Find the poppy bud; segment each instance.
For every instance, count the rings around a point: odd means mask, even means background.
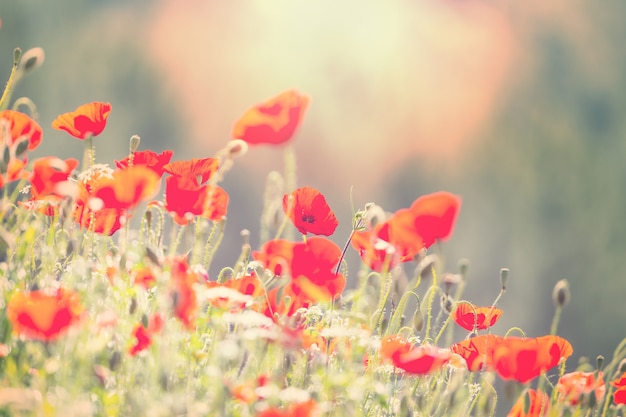
[[[129,314],[132,315],[134,314],[138,306],[138,303],[136,297],[132,296],[131,301],[129,308]]]
[[[445,310],[447,313],[451,313],[453,308],[453,302],[451,297],[447,295],[441,297],[441,308]]]
[[[37,68],[43,64],[45,57],[44,50],[39,47],[28,49],[24,54],[21,54],[21,60],[19,57],[19,66],[21,71],[25,74]]]
[[[422,309],[417,309],[414,314],[413,319],[413,326],[416,333],[420,333],[423,329],[424,325],[424,315],[421,310]]]
[[[234,139],[229,141],[226,148],[229,158],[232,159],[242,156],[246,154],[248,149],[248,143],[240,139]]]
[[[140,142],[140,136],[136,135],[132,135],[129,142],[129,148],[130,152],[134,152],[138,149]]]
[[[432,255],[428,255],[422,258],[418,264],[415,271],[415,276],[424,279],[429,278],[432,274],[432,270],[435,266],[439,258],[433,254]],[[445,276],[444,279],[445,281]]]
[[[446,273],[443,278],[444,290],[445,294],[448,296],[453,285],[457,284],[462,281],[462,276],[459,274],[454,274]]]
[[[557,308],[563,307],[568,304],[570,297],[569,284],[567,280],[563,279],[556,284],[553,290],[552,297],[554,303]]]
[[[155,265],[158,266],[160,266],[160,262],[158,257],[156,253],[149,247],[146,247],[145,250],[145,255],[149,260],[151,262]]]
[[[506,290],[507,283],[509,274],[509,269],[507,268],[503,268],[500,270],[500,274],[501,288],[503,291]]]
[[[21,48],[17,47],[14,50],[14,54],[13,65],[17,65],[17,64],[19,61],[22,54],[22,52]]]
[[[604,361],[605,359],[603,355],[598,355],[596,359],[596,369],[601,370],[603,367]]]

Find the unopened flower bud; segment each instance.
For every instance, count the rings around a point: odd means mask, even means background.
[[[132,315],[134,314],[137,309],[138,305],[138,303],[136,297],[132,296],[131,301],[129,307],[129,314]]]
[[[228,154],[229,158],[234,159],[234,158],[242,156],[246,154],[248,149],[248,143],[240,139],[234,139],[229,141],[226,149]]]
[[[503,268],[500,270],[500,274],[501,288],[503,291],[506,290],[509,273],[509,269],[507,268]]]
[[[21,55],[21,59],[19,59],[19,69],[25,74],[32,71],[42,65],[44,61],[45,57],[44,50],[39,47],[28,49],[24,54]]]
[[[598,355],[596,359],[596,369],[601,370],[603,367],[604,361],[605,359],[603,355]]]
[[[557,308],[563,307],[569,303],[570,296],[569,285],[568,280],[562,279],[556,284],[553,290],[552,297],[554,303]]]
[[[14,57],[13,61],[14,65],[18,65],[17,64],[20,60],[21,54],[22,56],[22,52],[21,48],[17,47],[14,50]]]
[[[447,313],[451,313],[453,308],[453,302],[451,297],[447,295],[441,297],[441,306]]]
[[[132,135],[129,142],[129,146],[130,152],[135,152],[138,148],[140,144],[140,136],[136,135]]]
[[[416,333],[420,333],[423,329],[424,325],[424,315],[421,310],[422,309],[417,309],[414,314],[413,319],[413,326]]]

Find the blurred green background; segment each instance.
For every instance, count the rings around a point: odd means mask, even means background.
[[[350,232],[350,188],[359,207],[371,200],[391,211],[408,206],[418,195],[442,189],[462,195],[463,205],[454,235],[443,247],[449,271],[454,272],[459,258],[470,259],[468,300],[488,306],[498,294],[500,267],[511,268],[509,287],[500,305],[505,312],[496,332],[518,325],[535,337],[548,332],[554,309],[550,298],[554,283],[563,278],[570,280],[572,301],[566,308],[558,333],[573,342],[575,356],[609,356],[626,333],[625,317],[626,185],[626,48],[626,3],[619,0],[596,2],[540,0],[489,2],[475,0],[399,1],[370,6],[355,0],[342,2],[293,0],[272,2],[166,1],[117,1],[21,0],[0,5],[0,77],[9,76],[13,48],[42,47],[47,55],[43,66],[23,80],[14,97],[28,96],[37,104],[45,142],[31,157],[50,155],[81,158],[82,145],[49,125],[56,116],[89,101],[110,101],[113,107],[107,128],[96,140],[97,161],[108,164],[125,156],[131,134],[142,136],[140,149],[175,150],[175,159],[212,156],[228,141],[232,124],[248,107],[291,87],[310,95],[312,102],[294,143],[298,157],[298,183],[322,189],[341,222],[334,239],[341,246]],[[221,266],[229,265],[238,257],[239,229],[248,228],[257,244],[265,175],[272,169],[282,169],[282,152],[277,149],[254,146],[228,175],[223,185],[231,196],[227,239],[219,253]]]

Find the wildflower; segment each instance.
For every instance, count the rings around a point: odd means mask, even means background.
[[[104,179],[95,187],[92,198],[99,198],[103,203],[103,208],[111,208],[119,210],[124,210],[133,208],[142,201],[154,196],[158,191],[159,179],[158,175],[152,170],[144,166],[134,166],[124,169],[119,169],[114,171],[111,178]]]
[[[302,187],[283,197],[283,210],[290,219],[301,234],[305,235],[309,233],[328,236],[332,235],[338,225],[335,215],[328,205],[324,196],[316,189],[309,187]]]
[[[455,322],[460,326],[468,331],[480,330],[484,330],[494,325],[502,314],[502,310],[492,307],[478,307],[464,303],[459,303],[452,316]]]
[[[153,287],[156,283],[156,278],[151,267],[145,266],[141,266],[133,269],[131,275],[133,284],[149,289]]]
[[[63,130],[76,138],[83,140],[90,136],[97,136],[104,130],[111,108],[110,103],[98,102],[92,102],[78,107],[75,111],[66,113],[58,116],[52,123],[52,127],[59,130]]]
[[[314,400],[310,399],[306,401],[293,404],[285,408],[269,408],[257,413],[256,417],[311,417],[316,416],[317,405]]]
[[[603,373],[599,371],[596,378],[595,372],[573,372],[565,374],[559,379],[556,388],[559,393],[559,399],[572,406],[580,404],[584,405],[588,403],[585,396],[595,394],[595,403],[599,403],[603,399],[606,389],[603,379]]]
[[[166,179],[165,202],[165,209],[174,216],[174,220],[179,224],[187,224],[194,216],[201,216],[216,222],[220,221],[226,216],[229,197],[225,190],[218,186],[199,185],[195,182],[182,177],[171,176]]]
[[[134,356],[146,349],[152,344],[152,336],[162,330],[164,323],[163,317],[159,314],[154,314],[148,321],[148,327],[144,327],[141,323],[136,325],[133,329],[132,335],[136,340],[134,344],[128,349],[129,355]]]
[[[14,158],[11,158],[8,164],[4,170],[0,169],[0,190],[5,184],[22,179],[26,179],[30,176],[24,169],[26,165],[26,162],[22,160]]]
[[[94,198],[97,191],[101,185],[109,184],[109,181],[113,179],[113,171],[108,167],[104,165],[97,165],[84,172],[79,176],[78,187],[78,191],[73,214],[74,220],[84,228],[93,232],[110,236],[122,227],[122,223],[126,220],[126,216],[125,210],[121,210],[117,208],[104,207],[104,202],[98,198]]]
[[[7,316],[13,327],[14,332],[29,339],[35,339],[45,341],[53,341],[63,334],[80,319],[83,311],[79,295],[71,290],[61,288],[51,292],[40,290],[28,292],[16,292],[10,299],[7,306]]]
[[[296,243],[283,239],[277,239],[265,242],[260,251],[253,251],[252,255],[255,260],[259,262],[268,270],[276,276],[289,276],[291,273],[291,265],[293,257],[293,248]]]
[[[613,395],[613,400],[615,404],[626,404],[626,371],[620,377],[612,382],[612,385],[617,388]]]
[[[504,338],[495,345],[493,351],[493,365],[497,373],[505,380],[516,380],[525,383],[557,365],[563,360],[569,357],[573,352],[571,345],[568,341],[558,336],[549,335],[536,338],[526,338],[512,337]]]
[[[341,249],[333,242],[325,238],[319,237],[308,239],[306,243],[299,243],[293,246],[293,256],[291,265],[292,285],[302,291],[305,296],[311,301],[315,302],[322,301],[327,301],[336,297],[343,291],[346,281],[343,275],[334,273],[334,269],[338,262],[341,255]]]
[[[226,191],[222,188],[218,186],[206,186],[206,187],[202,196],[201,201],[202,213],[201,211],[200,216],[214,222],[220,222],[226,217],[228,205],[229,197]]]
[[[171,265],[171,273],[173,286],[172,299],[174,314],[183,324],[186,328],[191,329],[194,327],[194,323],[198,307],[196,293],[193,287],[197,281],[198,275],[191,270],[188,265],[185,257],[180,256],[175,258],[170,261]]]
[[[158,154],[150,150],[144,150],[146,151],[133,152],[132,157],[132,165],[130,161],[131,157],[130,156],[120,161],[115,161],[116,166],[121,169],[131,166],[146,166],[152,170],[160,177],[164,174],[164,166],[169,163],[174,152],[170,150],[163,151],[162,153]]]
[[[462,341],[451,346],[451,351],[461,356],[466,362],[468,370],[475,372],[485,370],[493,370],[493,351],[496,345],[500,343],[503,339],[501,336],[490,334],[473,337]]]
[[[414,346],[400,336],[395,335],[384,338],[381,344],[381,348],[380,353],[383,358],[392,362],[395,367],[403,370],[408,373],[416,375],[424,375],[436,371],[451,360],[452,354],[449,350],[441,349],[435,346],[431,345]]]
[[[7,129],[1,128],[0,129],[0,144],[5,144],[10,147],[24,140],[28,141],[27,150],[33,150],[38,147],[42,139],[43,133],[39,124],[27,115],[21,112],[10,110],[0,111],[0,127],[6,122]],[[9,134],[8,138],[3,137],[5,133]]]
[[[255,274],[252,274],[237,278],[230,279],[221,284],[214,281],[207,282],[209,289],[223,289],[228,291],[220,292],[213,292],[209,293],[211,303],[215,306],[223,308],[229,308],[236,307],[243,308],[252,299],[259,298],[265,294],[265,290],[263,284]]]
[[[33,171],[29,178],[31,185],[30,191],[34,199],[40,199],[49,195],[63,196],[64,194],[60,192],[58,185],[67,182],[70,176],[79,164],[78,160],[71,158],[64,160],[53,156],[38,158],[33,165]]]
[[[218,161],[214,158],[204,158],[202,159],[195,159],[171,162],[163,166],[164,171],[174,176],[179,177],[199,185],[207,182],[212,175],[218,170]]]
[[[372,269],[379,272],[392,269],[399,263],[411,261],[424,249],[428,248],[438,240],[443,240],[448,238],[452,231],[460,205],[460,198],[450,193],[444,192],[438,192],[420,197],[414,201],[410,208],[400,209],[383,222],[377,223],[373,228],[355,233],[351,243],[365,263]]]
[[[246,111],[240,119],[236,121],[232,134],[233,138],[241,139],[250,144],[280,144],[288,142],[293,136],[303,117],[309,102],[308,97],[294,90],[290,90],[253,107]]]
[[[461,198],[448,192],[436,192],[431,194],[422,196],[415,200],[409,209],[415,214],[415,228],[417,233],[421,238],[426,248],[430,247],[438,240],[445,240],[451,235],[461,204]]]
[[[530,389],[527,393],[519,398],[506,417],[540,417],[545,416],[548,414],[550,402],[548,395],[546,393],[540,392]],[[529,407],[526,412],[524,411],[525,405],[525,397],[527,394]]]

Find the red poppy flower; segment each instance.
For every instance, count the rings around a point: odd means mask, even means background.
[[[397,335],[394,335],[385,337],[381,340],[381,346],[379,352],[382,359],[386,361],[393,362],[397,361],[400,355],[410,352],[413,346],[410,342],[401,336]]]
[[[285,408],[270,408],[260,412],[261,413],[257,413],[256,417],[312,417],[316,415],[317,404],[312,399],[307,401],[293,404]]]
[[[207,182],[212,175],[218,170],[218,160],[214,158],[205,158],[203,159],[196,159],[171,162],[163,166],[164,171],[174,176],[179,177],[198,186]]]
[[[223,283],[218,283],[214,281],[207,282],[207,287],[219,290],[224,289],[225,291],[212,294],[209,290],[211,304],[217,307],[226,309],[229,308],[243,308],[251,301],[265,295],[265,289],[262,283],[255,274],[251,274],[238,278],[229,279]]]
[[[283,317],[285,316],[289,317],[293,316],[298,309],[303,308],[308,308],[311,304],[293,292],[293,287],[290,285],[284,285],[282,286],[273,288],[267,292],[264,302],[259,311],[272,319],[277,319],[276,315]]]
[[[179,224],[187,224],[196,216],[201,216],[216,222],[220,221],[226,216],[229,197],[225,190],[218,186],[201,186],[194,182],[182,177],[174,176],[170,176],[166,179],[165,202],[165,209],[173,215],[175,221]]]
[[[151,268],[147,266],[142,266],[133,269],[131,276],[132,276],[132,281],[134,285],[138,285],[147,289],[152,288],[156,283],[156,278]]]
[[[596,376],[596,372],[573,372],[563,375],[559,380],[556,387],[559,394],[559,400],[565,402],[571,406],[575,406],[579,404],[586,405],[587,401],[586,396],[592,393],[595,395],[596,403],[600,403],[604,396],[606,391],[605,383],[603,380],[603,374],[600,370]]]
[[[334,270],[341,255],[341,249],[333,242],[323,237],[313,237],[306,242],[295,244],[293,248],[293,256],[291,264],[292,284],[295,294],[300,294],[311,302],[328,301],[337,297],[342,293],[346,283],[345,277],[341,274],[336,274]]]
[[[423,249],[428,248],[438,240],[444,240],[448,238],[452,231],[461,202],[460,198],[450,193],[444,192],[439,192],[419,197],[408,209],[400,209],[384,222],[378,223],[373,229],[355,233],[351,243],[366,264],[375,271],[389,270],[399,263],[413,260]]]
[[[0,126],[3,122],[8,124],[6,132],[9,132],[9,137],[5,138],[3,134],[5,130],[0,128],[0,143],[7,145],[11,148],[15,144],[24,140],[28,141],[27,150],[34,150],[41,142],[43,134],[40,125],[26,114],[12,110],[4,110],[0,112]]]
[[[451,351],[461,356],[466,362],[468,370],[475,372],[486,370],[493,370],[493,353],[494,349],[503,339],[501,336],[490,334],[473,337],[462,341],[451,346]]]
[[[453,313],[452,317],[457,324],[468,331],[484,330],[494,325],[503,313],[501,309],[490,307],[479,307],[467,304],[468,303],[460,303]]]
[[[165,201],[165,209],[175,216],[175,220],[180,224],[185,224],[195,216],[202,215],[204,198],[204,193],[206,190],[206,186],[200,186],[194,182],[185,178],[176,176],[170,176],[166,178]]]
[[[14,332],[27,338],[48,341],[54,340],[63,334],[80,319],[83,311],[79,295],[71,290],[62,289],[51,292],[40,290],[28,292],[16,292],[10,299],[7,306],[7,316],[13,327]]]
[[[293,258],[293,247],[297,243],[282,239],[266,241],[260,251],[253,251],[252,256],[254,259],[262,264],[264,268],[270,271],[277,276],[291,276],[291,265]]]
[[[415,215],[415,229],[423,241],[424,247],[428,248],[438,240],[446,240],[452,233],[461,204],[461,198],[448,192],[436,192],[431,194],[422,196],[415,200],[410,209]]]
[[[23,179],[27,179],[30,175],[24,169],[26,162],[20,159],[13,158],[9,160],[8,165],[4,174],[0,170],[0,189],[6,184],[18,180]]]
[[[97,199],[94,199],[95,194],[101,185],[108,183],[112,178],[112,173],[104,169],[93,170],[93,169],[86,172],[78,182],[78,195],[75,202],[75,206],[73,215],[76,222],[86,229],[100,234],[111,235],[117,231],[121,226],[127,215],[124,210],[120,210],[116,208],[104,208],[102,203],[98,208]]]
[[[395,335],[384,338],[381,344],[380,354],[385,359],[393,363],[395,367],[403,370],[408,373],[416,375],[424,375],[436,371],[448,363],[452,356],[450,350],[444,350],[432,345],[414,346],[400,336]]]
[[[324,196],[316,189],[309,187],[302,187],[283,197],[283,210],[301,234],[305,235],[309,233],[328,236],[332,235],[338,225],[335,215],[328,205]]]
[[[164,324],[164,318],[159,314],[155,314],[149,319],[147,328],[142,325],[141,323],[136,325],[133,329],[132,333],[134,338],[136,339],[134,344],[127,350],[131,356],[135,356],[140,352],[147,349],[152,343],[152,336],[157,333],[160,332]]]
[[[119,169],[113,172],[112,178],[103,179],[98,185],[93,193],[93,197],[102,200],[104,208],[113,208],[119,210],[124,210],[133,208],[141,202],[153,196],[158,192],[159,182],[159,176],[151,169],[144,166],[134,166],[123,169]]]
[[[530,389],[524,395],[520,397],[507,415],[507,417],[540,417],[547,416],[549,410],[550,400],[547,394]],[[529,406],[527,412],[524,412],[525,405],[525,396],[528,396],[528,402]]]
[[[78,107],[75,111],[66,113],[58,116],[52,123],[52,127],[59,130],[63,130],[76,138],[83,140],[89,136],[97,136],[104,130],[111,108],[110,103],[98,102],[92,102]]]
[[[241,118],[235,123],[232,134],[234,138],[243,140],[250,144],[279,144],[287,142],[291,139],[302,120],[309,101],[308,97],[294,90],[289,90],[281,94],[247,110]]]
[[[626,371],[620,377],[612,382],[612,385],[617,388],[613,395],[613,400],[615,404],[626,404]]]
[[[548,335],[536,338],[529,338],[509,337],[502,340],[494,346],[493,355],[493,364],[498,375],[505,380],[514,380],[525,383],[557,365],[571,355],[573,351],[570,343],[561,337]]]
[[[186,328],[191,329],[194,327],[194,323],[198,308],[196,292],[193,287],[198,280],[198,275],[191,270],[188,265],[185,257],[176,257],[170,261],[173,290],[172,294],[174,314],[183,324]]]
[[[150,150],[133,152],[132,161],[132,166],[145,166],[153,170],[160,178],[164,172],[164,166],[169,163],[174,152],[170,150],[163,151],[162,153],[158,154]],[[130,157],[127,157],[120,161],[115,161],[116,167],[122,169],[130,166]]]
[[[223,220],[227,213],[229,197],[226,191],[222,188],[218,186],[206,186],[206,187],[202,196],[202,209],[201,216],[214,222],[218,222]]]
[[[34,163],[32,173],[29,178],[31,185],[30,191],[34,199],[39,199],[50,195],[65,196],[65,193],[59,192],[58,188],[58,184],[66,182],[78,165],[78,160],[72,158],[64,160],[52,156],[37,159]]]

